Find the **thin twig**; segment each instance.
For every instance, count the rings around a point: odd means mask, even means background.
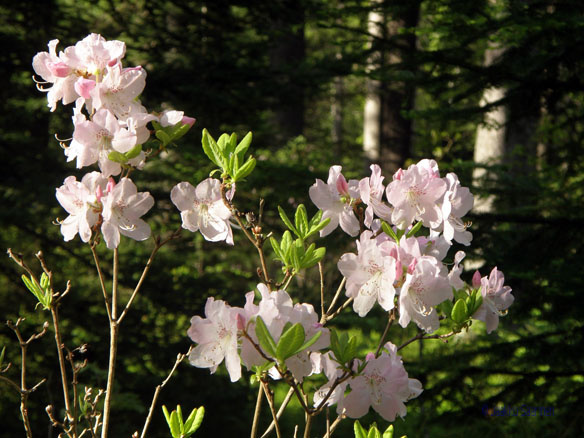
[[[117,320],[120,324],[127,314],[141,287],[150,269],[156,255],[160,248],[170,241],[179,237],[180,233],[180,228],[174,232],[167,238],[161,241],[159,240],[155,240],[155,245],[153,250],[144,268],[141,276],[125,307]]]
[[[263,389],[261,384],[260,383],[258,390],[258,392],[254,414],[252,425],[251,434],[251,438],[256,438],[259,424],[259,419],[261,411],[261,405],[263,393]]]
[[[375,353],[375,357],[378,357],[384,344],[385,339],[393,322],[395,319],[395,308],[393,308],[393,309],[389,311],[387,324],[383,333],[381,336],[377,349]]]
[[[340,423],[345,417],[344,413],[337,416],[337,417],[330,427],[330,433],[327,429],[327,435],[326,433],[325,438],[330,438],[334,432],[337,427]]]
[[[339,297],[346,282],[346,278],[344,276],[337,290],[325,315],[327,315],[331,312],[335,305]],[[321,318],[321,323],[325,323],[328,319],[325,317],[326,318]]]
[[[330,314],[326,316],[326,321],[330,321],[331,320],[337,316],[347,307],[353,302],[354,298],[350,297],[344,302],[342,306],[340,306],[337,310]]]
[[[281,405],[278,411],[276,416],[278,420],[279,420],[285,409],[289,403],[291,399],[294,394],[294,389],[291,387],[288,392]],[[274,421],[272,421],[270,425],[266,430],[261,437],[262,438],[266,438],[273,429],[274,429],[275,425]]]
[[[453,331],[452,332],[445,334],[441,335],[435,334],[437,335],[433,335],[423,336],[426,334],[423,332],[421,332],[404,343],[397,348],[397,352],[411,343],[416,341],[417,340],[435,339],[439,339],[444,341],[447,342],[446,339],[459,332]]]
[[[274,423],[275,423],[276,434],[278,438],[282,437],[278,420],[274,405],[273,395],[270,390],[266,381],[260,379],[260,383],[263,389],[271,411]]]
[[[318,263],[320,282],[320,288],[321,310],[321,321],[326,318],[325,306],[324,293],[324,280],[322,263],[320,260]]]
[[[168,382],[177,368],[179,364],[183,361],[185,357],[189,356],[192,351],[193,347],[192,345],[186,353],[179,353],[173,366],[171,370],[166,378],[161,384],[156,387],[151,404],[146,420],[141,433],[140,438],[145,438],[150,422],[151,422],[155,407],[160,393],[162,389]]]
[[[108,366],[107,381],[103,411],[103,418],[101,438],[107,438],[109,430],[112,397],[115,374],[115,366],[117,355],[117,348],[119,329],[117,318],[118,281],[119,265],[119,252],[117,247],[114,249],[113,260],[112,298],[111,305],[110,336],[109,362]]]
[[[100,282],[101,287],[104,298],[105,305],[109,321],[112,322],[112,317],[110,308],[111,306],[110,300],[107,292],[104,277],[101,268],[98,255],[95,246],[95,242],[90,245],[98,275]]]

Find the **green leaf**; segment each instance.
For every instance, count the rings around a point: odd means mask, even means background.
[[[326,247],[320,247],[313,251],[308,256],[308,250],[303,258],[301,264],[301,269],[307,269],[315,265],[322,260],[326,253]],[[311,244],[312,247],[315,244]]]
[[[171,141],[171,137],[163,130],[158,130],[154,132],[157,139],[158,138],[162,144],[163,147],[167,146]]]
[[[288,330],[284,331],[281,336],[277,345],[276,352],[276,356],[279,361],[283,362],[290,357],[297,353],[297,350],[303,345],[305,338],[305,332],[303,327],[300,323],[296,323],[288,328]]]
[[[466,303],[464,299],[458,299],[454,305],[451,314],[451,318],[455,323],[461,324],[467,319],[468,311]]]
[[[382,221],[382,229],[385,233],[391,237],[398,243],[399,243],[399,239],[398,237],[391,226],[386,222],[384,221]]]
[[[243,179],[249,175],[254,169],[256,165],[256,159],[252,157],[250,157],[238,170],[236,174],[233,177],[234,181],[239,181]]]
[[[0,368],[2,367],[5,355],[6,346],[5,345],[2,349],[2,350],[0,354]]]
[[[178,415],[176,411],[172,411],[171,415],[170,416],[170,430],[173,437],[174,438],[180,438],[181,433],[180,428],[179,422]]]
[[[255,332],[261,347],[268,354],[273,357],[277,357],[276,350],[277,349],[276,344],[266,325],[261,316],[257,316],[256,321]]]
[[[306,235],[305,238],[309,237],[323,229],[330,223],[331,219],[332,218],[326,218],[326,219],[319,223],[315,225],[311,225],[309,229],[309,231]]]
[[[182,137],[191,129],[191,125],[185,123],[179,122],[179,123],[173,126],[170,131],[170,136],[172,141],[176,141]]]
[[[227,157],[229,154],[228,148],[229,146],[229,135],[225,133],[223,133],[219,138],[217,141],[217,145],[222,156]]]
[[[269,241],[275,254],[276,254],[276,258],[286,264],[285,256],[284,255],[277,241],[274,237],[270,237]]]
[[[370,428],[368,433],[367,438],[381,438],[381,436],[376,424],[377,423],[373,423]]]
[[[299,234],[298,230],[296,228],[292,223],[286,214],[282,207],[278,206],[278,209],[280,217],[286,226],[299,237],[301,237]]]
[[[203,406],[198,408],[194,408],[189,416],[185,425],[185,434],[189,435],[193,434],[200,426],[203,420],[204,416],[205,410]]]
[[[310,339],[302,344],[291,356],[293,356],[305,350],[311,346],[318,341],[323,332],[319,331],[313,335]]]
[[[180,405],[177,405],[177,410],[176,408],[177,413],[178,423],[180,431],[180,436],[184,435],[185,430],[184,429],[184,423],[182,414],[182,410]]]
[[[129,160],[134,158],[138,156],[142,150],[142,145],[136,145],[136,146],[131,149],[131,150],[126,152],[123,154],[126,159]]]
[[[387,429],[385,431],[382,436],[382,438],[393,438],[393,436],[394,430],[393,425],[389,425]]]
[[[406,235],[406,238],[409,238],[416,235],[416,233],[420,230],[422,226],[422,222],[417,222],[412,228]]]
[[[49,285],[49,279],[48,275],[44,272],[41,274],[40,285],[43,290],[45,290]]]
[[[281,249],[284,254],[285,255],[287,260],[289,260],[288,253],[293,243],[292,237],[290,232],[289,231],[285,231],[281,242]]]
[[[367,438],[367,432],[363,427],[357,419],[354,423],[354,430],[355,438]]]
[[[117,151],[111,151],[108,155],[108,159],[111,161],[116,162],[121,164],[125,164],[127,161],[127,157],[123,154]]]
[[[243,162],[244,160],[245,153],[246,153],[251,143],[252,139],[252,132],[248,132],[247,134],[236,147],[234,152],[238,156],[239,162]]]
[[[295,226],[299,233],[300,233],[299,237],[303,239],[305,238],[309,230],[308,226],[308,222],[307,213],[304,205],[300,204],[297,208],[295,215]]]
[[[227,144],[226,145],[226,152],[229,154],[234,154],[235,149],[237,144],[237,135],[236,133],[232,133],[228,140]]]
[[[204,130],[203,128],[202,143],[203,150],[209,159],[215,164],[219,167],[223,169],[225,166],[221,163],[223,162],[221,153],[218,146],[215,141],[205,128]]]

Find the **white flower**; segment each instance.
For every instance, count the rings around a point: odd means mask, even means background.
[[[229,219],[231,216],[231,212],[223,202],[221,194],[221,184],[218,179],[209,178],[199,183],[196,188],[187,182],[181,182],[174,187],[171,192],[171,200],[181,212],[182,223],[182,227],[193,232],[200,231],[206,240],[215,242],[224,240],[229,244],[233,245],[233,237]]]
[[[147,192],[137,192],[137,188],[131,180],[127,178],[122,178],[118,184],[113,186],[113,179],[110,183],[114,188],[109,188],[107,195],[103,199],[103,223],[101,228],[106,244],[109,249],[117,248],[119,244],[121,234],[136,240],[141,241],[150,237],[151,231],[149,226],[144,220],[140,219],[154,204],[154,198]]]

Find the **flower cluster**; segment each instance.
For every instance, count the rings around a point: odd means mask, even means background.
[[[44,81],[37,81],[38,89],[47,92],[48,105],[53,112],[60,100],[64,105],[75,102],[73,117],[74,131],[69,145],[62,144],[68,161],[76,160],[76,167],[81,168],[97,164],[101,172],[89,172],[79,181],[72,176],[66,178],[63,185],[57,189],[57,199],[70,215],[61,223],[61,231],[66,241],[73,239],[77,233],[84,242],[89,241],[94,231],[101,230],[108,249],[118,248],[121,234],[139,241],[150,237],[150,227],[140,218],[155,204],[152,196],[146,192],[138,192],[136,186],[128,177],[131,170],[144,168],[147,157],[142,147],[150,138],[151,132],[148,123],[157,123],[161,128],[172,127],[192,126],[195,120],[185,116],[181,111],[167,111],[160,114],[149,114],[138,99],[145,86],[146,72],[142,67],[123,67],[122,60],[125,54],[125,44],[120,41],[107,41],[99,34],[91,34],[85,38],[57,54],[58,39],[48,43],[49,51],[38,53],[33,59],[33,69]],[[110,177],[120,175],[117,183]]]

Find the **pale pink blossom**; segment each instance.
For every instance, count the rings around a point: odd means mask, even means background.
[[[466,254],[462,251],[458,251],[455,255],[454,261],[454,265],[449,274],[448,275],[448,279],[452,287],[458,290],[462,289],[465,285],[464,281],[461,280],[460,276],[463,270],[462,264],[460,265],[461,261],[465,258]]]
[[[295,304],[285,290],[269,291],[266,285],[258,284],[257,288],[261,295],[261,300],[257,306],[253,304],[253,293],[247,295],[247,301],[244,310],[244,318],[251,322],[247,324],[249,336],[258,344],[255,332],[255,322],[254,318],[261,317],[274,340],[278,342],[287,323],[294,324],[299,323],[303,326],[306,341],[321,331],[319,339],[307,349],[287,359],[285,364],[295,378],[299,381],[313,372],[313,366],[309,353],[328,347],[330,340],[329,330],[318,323],[318,317],[312,305],[304,303]],[[248,339],[243,339],[241,347],[241,357],[243,362],[248,368],[265,363],[264,359]],[[277,379],[281,377],[277,371],[273,369],[269,371],[272,378]]]
[[[66,63],[74,69],[88,76],[100,76],[106,68],[118,64],[125,53],[125,43],[117,40],[107,41],[99,34],[92,33],[74,45],[66,48],[62,57]]]
[[[123,177],[117,185],[110,184],[106,195],[102,198],[103,208],[103,223],[101,228],[106,244],[109,249],[117,248],[120,241],[120,234],[124,235],[138,241],[145,240],[150,237],[151,231],[150,227],[144,220],[140,219],[154,204],[154,198],[147,192],[137,192],[137,188],[131,180]]]
[[[338,268],[346,279],[346,296],[354,298],[353,309],[362,317],[368,313],[377,301],[383,309],[390,311],[394,306],[395,290],[393,284],[396,278],[396,259],[390,256],[390,249],[387,242],[378,243],[372,236],[372,231],[366,231],[361,234],[360,240],[357,242],[358,254],[348,253],[342,255],[338,263]]]
[[[133,117],[137,114],[146,113],[146,109],[142,106],[137,98],[142,92],[145,86],[146,75],[146,71],[140,67],[122,69],[120,65],[107,68],[107,73],[97,85],[90,93],[91,101],[86,103],[90,111],[105,108],[112,112],[116,117],[122,121],[126,121],[128,118]]]
[[[422,391],[422,385],[418,380],[409,378],[400,357],[396,353],[396,347],[388,342],[385,347],[389,352],[384,351],[377,359],[373,353],[369,353],[365,360],[367,364],[361,375],[352,378],[347,382],[352,391],[343,399],[342,407],[336,410],[340,414],[344,412],[350,418],[359,418],[367,414],[370,407],[380,414],[387,421],[394,421],[397,415],[403,418],[407,412],[405,402],[420,395]],[[356,361],[355,370],[359,365],[360,361]]]
[[[486,323],[487,333],[490,333],[498,327],[499,321],[499,317],[504,311],[508,309],[514,301],[514,297],[511,293],[512,288],[504,285],[504,274],[495,267],[488,276],[482,278],[480,284],[483,301],[480,307],[472,317]],[[476,284],[476,280],[473,276],[473,284]]]
[[[347,182],[341,173],[342,166],[332,166],[329,171],[328,179],[326,185],[322,180],[318,179],[309,189],[309,196],[312,201],[323,213],[322,220],[330,218],[329,224],[319,232],[321,237],[325,236],[329,234],[340,225],[342,230],[352,236],[356,236],[359,231],[359,222],[353,211],[351,200],[359,198],[358,183],[355,179]],[[342,190],[347,191],[342,196],[339,190],[339,183]],[[343,180],[346,185],[346,189],[344,188]]]
[[[434,257],[426,256],[422,256],[416,262],[415,267],[412,271],[406,275],[406,279],[401,289],[399,299],[400,325],[405,328],[412,319],[421,328],[429,334],[439,328],[439,319],[435,307],[444,300],[453,298],[452,290],[448,279],[444,273],[445,269]]]
[[[456,242],[469,246],[472,239],[472,234],[466,230],[467,226],[462,222],[461,218],[469,212],[473,206],[474,200],[473,196],[467,187],[462,187],[455,173],[448,173],[444,179],[446,181],[447,187],[442,204],[443,230],[444,239],[449,243],[454,239]]]
[[[189,337],[198,344],[189,355],[189,362],[193,365],[200,368],[210,368],[210,373],[215,373],[219,364],[224,360],[232,383],[241,378],[241,362],[238,352],[239,334],[240,330],[237,326],[238,316],[242,314],[242,309],[230,307],[223,301],[208,297],[205,307],[205,319],[195,315],[191,320],[191,325],[188,331]]]
[[[98,162],[100,169],[105,176],[118,175],[121,170],[120,164],[109,160],[108,156],[113,150],[122,153],[130,151],[136,144],[137,138],[136,133],[124,127],[108,109],[100,109],[93,116],[91,120],[87,120],[83,115],[78,113],[74,117],[75,130],[73,134],[73,139],[70,145],[65,151],[68,161],[76,160],[77,168],[84,167]]]
[[[416,164],[409,166],[407,170],[396,176],[394,174],[394,179],[388,186],[386,190],[387,199],[393,206],[392,221],[399,229],[405,229],[412,224],[414,220],[421,221],[427,228],[437,228],[441,223],[442,217],[438,202],[442,197],[446,189],[446,183],[438,177],[437,166],[433,160],[423,160]]]
[[[380,218],[390,222],[392,212],[390,207],[383,202],[382,198],[385,188],[382,183],[384,178],[381,174],[381,169],[378,165],[374,164],[370,166],[371,172],[371,177],[367,177],[360,180],[359,184],[360,198],[367,207],[365,211],[365,216],[364,223],[367,227],[371,228],[373,220],[375,215]]]
[[[181,212],[182,227],[193,232],[200,231],[203,236],[206,240],[215,242],[224,240],[229,244],[233,245],[233,237],[229,219],[231,216],[231,212],[224,203],[221,194],[221,184],[218,179],[208,178],[197,185],[196,188],[187,182],[181,182],[174,187],[171,192],[171,200]]]
[[[329,350],[326,354],[316,354],[311,357],[315,363],[315,373],[323,372],[328,379],[327,383],[316,390],[313,397],[313,406],[316,407],[320,406],[324,401],[324,405],[329,406],[337,404],[337,411],[342,413],[343,407],[343,402],[344,396],[348,383],[346,380],[335,387],[327,400],[325,402],[324,399],[331,390],[336,379],[342,377],[343,371],[339,368],[339,364],[334,359],[334,354]]]
[[[67,218],[60,222],[61,226],[61,231],[65,241],[72,240],[78,232],[82,242],[88,242],[91,237],[92,231],[92,227],[97,224],[101,210],[101,204],[98,194],[105,189],[108,179],[98,172],[92,172],[85,175],[80,182],[74,176],[70,176],[65,179],[63,186],[56,189],[56,196],[59,202],[69,214]]]
[[[58,56],[56,52],[56,47],[59,41],[55,39],[48,42],[49,52],[41,52],[34,56],[33,61],[33,68],[38,75],[45,81],[45,84],[53,84],[48,88],[41,82],[38,86],[39,90],[47,92],[48,105],[51,111],[55,111],[58,100],[62,100],[65,105],[74,101],[79,97],[75,89],[75,83],[78,77],[70,66],[64,61],[62,51]]]

